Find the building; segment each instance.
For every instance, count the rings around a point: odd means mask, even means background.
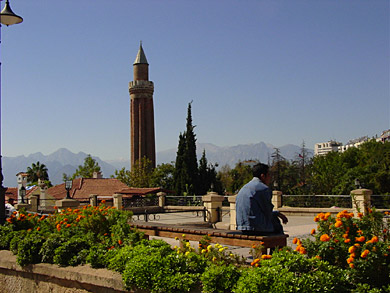
[[[131,169],[133,169],[135,163],[144,157],[148,158],[151,162],[153,169],[156,165],[155,144],[154,117],[153,99],[154,87],[153,81],[149,81],[149,76],[148,69],[149,65],[142,47],[142,43],[141,42],[133,67],[134,81],[129,82],[130,104],[130,124],[131,131],[130,136],[131,150],[131,154],[130,158],[131,162]]]
[[[325,155],[330,152],[338,152],[340,147],[342,146],[342,143],[331,140],[331,141],[319,143],[316,143],[314,149],[314,154],[315,156],[320,155]]]
[[[348,141],[347,144],[343,145],[342,143],[338,142],[332,140],[327,142],[317,143],[315,145],[314,151],[314,155],[325,155],[328,153],[333,151],[338,152],[343,152],[352,147],[358,147],[362,144],[370,140],[368,136],[364,136],[359,138]],[[382,142],[383,143],[389,141],[390,141],[390,129],[383,131],[380,137],[376,136],[377,137],[372,139],[374,139],[378,142]]]

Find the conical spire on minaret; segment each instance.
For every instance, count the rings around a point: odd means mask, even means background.
[[[142,47],[142,42],[141,40],[139,50],[137,54],[136,58],[133,64],[133,65],[140,64],[148,64],[145,54]]]

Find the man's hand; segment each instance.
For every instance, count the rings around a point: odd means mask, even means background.
[[[288,222],[288,218],[283,214],[279,212],[278,215],[278,217],[282,220],[283,224],[287,224]]]

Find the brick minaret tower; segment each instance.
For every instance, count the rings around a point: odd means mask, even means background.
[[[130,135],[131,139],[131,170],[137,161],[144,157],[148,158],[152,163],[152,167],[155,168],[155,144],[154,121],[153,95],[154,89],[154,85],[152,81],[149,81],[148,70],[148,63],[141,44],[133,66],[134,80],[129,83],[130,101],[130,109],[131,131]]]

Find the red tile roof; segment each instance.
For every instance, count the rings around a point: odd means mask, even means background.
[[[6,198],[11,198],[15,200],[16,202],[17,200],[18,192],[18,188],[14,187],[9,187],[7,188],[6,189],[5,194]]]
[[[70,194],[71,198],[76,199],[88,199],[91,194],[96,194],[99,196],[111,196],[125,188],[129,187],[117,179],[109,178],[97,179],[99,178],[79,178],[73,180],[72,189],[70,190]],[[48,189],[47,192],[49,195],[57,199],[62,199],[66,197],[67,193],[65,187],[65,183],[57,185]]]
[[[155,194],[159,192],[172,193],[171,191],[166,190],[159,187],[155,188],[142,188],[126,187],[119,192],[120,194],[129,195],[138,195]]]

